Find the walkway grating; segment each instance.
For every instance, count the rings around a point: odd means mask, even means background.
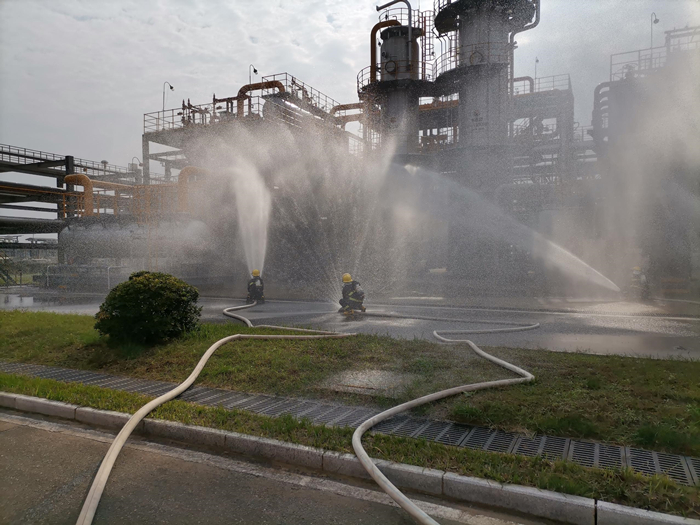
[[[372,432],[423,439],[447,445],[494,452],[511,453],[530,457],[541,456],[556,460],[565,459],[583,466],[616,469],[627,466],[644,475],[665,474],[680,484],[689,485],[700,485],[700,458],[696,458],[615,445],[543,435],[522,435],[456,423],[403,415],[399,415],[375,425]],[[201,386],[192,386],[178,398],[202,405],[249,410],[255,413],[273,416],[286,414],[311,420],[314,424],[355,427],[379,412],[367,407],[356,407],[309,400],[238,392]],[[32,376],[157,396],[171,390],[176,384],[166,382],[124,377],[93,372],[31,364],[0,361],[0,372]]]

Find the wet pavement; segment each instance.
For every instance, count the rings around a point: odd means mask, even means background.
[[[519,323],[540,323],[540,329],[524,332],[470,335],[478,345],[514,347],[559,351],[642,356],[661,358],[685,358],[700,359],[700,305],[658,301],[644,303],[624,301],[581,301],[527,298],[476,299],[463,306],[444,306],[443,298],[405,298],[388,298],[393,304],[365,303],[370,313],[386,314],[395,313],[403,316],[440,317],[446,320],[396,319],[364,316],[348,319],[337,313],[337,305],[329,302],[295,301],[270,301],[241,313],[254,323],[304,327],[335,331],[388,335],[392,337],[433,339],[432,330],[486,329],[494,326],[484,322],[490,320]],[[70,304],[45,304],[35,300],[33,304],[15,305],[24,309],[93,315],[98,311],[99,301]],[[234,323],[220,314],[224,308],[243,304],[240,299],[213,298],[206,297],[201,299],[203,321]],[[4,305],[0,300],[0,308],[14,308],[11,304]]]

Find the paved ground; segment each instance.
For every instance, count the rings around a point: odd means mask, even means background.
[[[481,345],[532,348],[543,348],[556,351],[585,351],[594,353],[644,356],[665,358],[674,357],[700,359],[700,306],[669,302],[640,303],[620,301],[578,301],[531,299],[529,303],[522,298],[513,299],[473,300],[474,304],[459,307],[443,306],[441,298],[393,298],[392,304],[366,303],[370,312],[447,318],[456,320],[441,322],[412,319],[387,319],[367,317],[349,321],[336,313],[337,305],[328,302],[272,301],[244,312],[255,324],[295,325],[341,331],[386,334],[397,337],[431,339],[434,329],[451,330],[472,328],[481,329],[490,327],[482,322],[487,319],[523,323],[540,323],[541,328],[534,331],[505,334],[490,334],[473,336],[474,341]],[[243,303],[238,299],[202,298],[203,318],[208,321],[229,322],[221,314],[222,308]],[[78,304],[44,306],[35,303],[29,309],[93,314],[97,311],[99,302]],[[473,321],[469,323],[457,322],[458,318]]]
[[[387,497],[369,484],[349,484],[312,473],[296,472],[181,448],[132,439],[118,459],[97,512],[95,523],[177,523],[295,524],[357,524],[408,525],[413,523],[405,513],[392,505]],[[113,436],[74,424],[55,423],[47,420],[20,416],[17,412],[0,411],[0,523],[74,523],[101,460]],[[502,525],[533,525],[533,521],[441,502],[423,497],[420,505],[443,524]]]

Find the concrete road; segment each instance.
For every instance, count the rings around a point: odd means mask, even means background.
[[[350,321],[337,313],[337,305],[329,302],[271,301],[243,313],[255,323],[320,328],[326,330],[382,334],[398,337],[432,339],[433,330],[485,329],[490,326],[482,321],[489,320],[522,323],[541,323],[538,330],[505,334],[473,335],[474,342],[486,346],[500,346],[573,352],[580,351],[602,354],[630,355],[663,358],[674,357],[700,359],[700,305],[656,301],[645,303],[618,301],[575,301],[513,298],[483,299],[473,305],[445,306],[442,298],[393,298],[392,304],[378,304],[367,301],[369,313],[396,313],[404,316],[435,317],[451,319],[444,321],[363,317]],[[225,307],[243,304],[240,299],[202,298],[203,319],[212,322],[231,322],[220,313]],[[80,304],[45,306],[37,302],[26,309],[95,315],[100,303]]]
[[[529,309],[476,308],[433,306],[367,304],[369,313],[395,313],[402,316],[433,317],[447,319],[443,321],[412,319],[391,319],[361,315],[351,321],[337,313],[335,305],[328,303],[298,302],[268,302],[241,313],[256,324],[302,326],[336,331],[384,334],[396,337],[433,339],[432,330],[456,330],[493,328],[486,320],[505,322],[540,324],[540,329],[524,332],[472,335],[472,339],[478,344],[486,346],[499,346],[574,352],[582,351],[600,354],[630,355],[663,358],[675,357],[700,359],[700,317],[666,315],[662,308],[632,303],[604,303],[567,311],[540,311]],[[225,300],[204,298],[202,302],[204,319],[211,321],[221,321],[221,310],[233,304]]]
[[[392,504],[388,498],[368,483],[349,485],[341,480],[322,477],[315,473],[294,472],[277,467],[250,463],[241,460],[134,439],[122,451],[105,490],[94,523],[241,524],[328,524],[407,525],[414,523],[406,513]],[[113,436],[75,424],[66,424],[22,416],[15,412],[1,411],[0,419],[0,523],[66,524],[75,522],[94,476]],[[442,524],[503,525],[532,525],[538,522],[458,505],[448,505],[435,499],[422,498],[419,504]]]

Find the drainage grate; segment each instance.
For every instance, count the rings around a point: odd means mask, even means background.
[[[656,454],[661,472],[677,482],[686,485],[692,485],[693,481],[686,462],[683,457],[671,454],[657,452]]]
[[[569,455],[568,459],[583,466],[589,467],[593,467],[595,462],[595,443],[580,441],[574,441],[572,440],[570,444]]]
[[[363,409],[358,409],[351,412],[335,422],[334,425],[341,427],[355,427],[364,421],[372,417],[378,413],[373,411],[362,408]]]
[[[461,446],[477,450],[482,450],[492,436],[493,432],[487,428],[481,427],[474,427],[472,431],[460,445]]]
[[[444,421],[436,421],[399,415],[384,421],[372,428],[373,432],[425,439],[443,444],[493,452],[513,453],[525,456],[541,456],[556,459],[564,458],[583,466],[615,469],[627,465],[644,475],[665,474],[679,483],[689,485],[700,485],[700,458],[695,458],[606,444],[539,435],[532,437]],[[364,407],[329,405],[312,401],[243,393],[195,385],[183,393],[178,399],[229,409],[244,409],[271,416],[286,414],[309,419],[317,424],[355,427],[378,413]],[[100,373],[39,365],[0,361],[0,371],[133,392],[151,396],[159,396],[176,387],[171,383],[108,375]]]
[[[544,436],[537,436],[534,438],[522,437],[518,439],[513,449],[512,453],[530,457],[538,456],[540,453],[540,447],[543,446]]]
[[[320,405],[317,403],[308,401],[304,401],[295,405],[286,412],[296,417],[305,418],[309,417],[308,414]]]
[[[408,416],[396,416],[383,421],[373,427],[372,430],[379,433],[390,434],[403,423],[408,420]]]
[[[346,415],[355,410],[354,408],[341,406],[334,406],[331,410],[326,412],[319,416],[314,419],[314,423],[326,423],[330,424]]]
[[[688,457],[687,462],[691,476],[693,481],[695,485],[700,485],[700,459],[696,458]]]
[[[226,400],[227,401],[222,401],[222,406],[227,409],[238,408],[239,403],[241,403],[249,398],[250,396],[240,393],[234,393],[231,398]]]
[[[616,445],[597,444],[598,450],[598,460],[596,466],[601,468],[616,469],[620,469],[625,465],[624,448]]]
[[[256,395],[247,397],[249,398],[244,400],[237,405],[237,408],[246,409],[252,409],[254,406],[264,402],[271,398],[268,396]]]
[[[448,424],[445,430],[436,440],[438,442],[442,444],[453,446],[459,445],[472,429],[472,427],[456,423],[452,424]]]
[[[439,421],[432,421],[417,434],[414,437],[427,440],[432,441],[436,440],[445,429],[446,431],[446,423]]]
[[[392,435],[408,437],[425,425],[425,420],[412,418],[408,418],[401,426],[396,428],[392,433]]]
[[[317,420],[316,418],[320,417],[331,411],[335,409],[336,407],[332,405],[316,405],[316,407],[309,411],[304,413],[303,417],[310,419],[314,424]]]
[[[507,433],[500,431],[494,432],[493,438],[483,449],[490,452],[495,452],[510,453],[517,438],[515,434],[511,433]]]
[[[199,402],[209,406],[215,406],[219,405],[220,401],[228,396],[228,392],[215,391],[214,395],[203,400]]]
[[[544,444],[542,448],[541,455],[546,458],[554,460],[561,460],[565,458],[570,442],[570,440],[566,438],[551,436],[543,436],[544,440]]]
[[[630,466],[637,471],[647,475],[653,475],[660,472],[660,470],[652,452],[645,450],[633,448],[629,448],[629,452]]]
[[[286,412],[291,407],[299,403],[297,400],[287,400],[282,403],[268,408],[263,410],[259,410],[260,413],[271,416],[277,416]]]

